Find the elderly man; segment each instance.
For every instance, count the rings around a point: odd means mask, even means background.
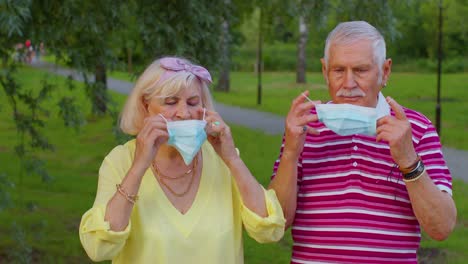
[[[451,176],[443,157],[439,138],[431,122],[420,113],[403,107],[390,97],[385,98],[380,91],[385,87],[391,71],[392,60],[386,58],[385,42],[381,34],[367,22],[354,21],[339,24],[328,36],[322,61],[322,72],[327,83],[332,101],[326,104],[308,99],[308,91],[294,99],[286,120],[285,134],[279,158],[275,164],[270,188],[274,189],[282,205],[287,221],[287,226],[291,226],[294,243],[291,263],[417,263],[416,252],[420,244],[421,226],[432,239],[445,240],[452,231],[456,222],[456,209],[452,196]]]

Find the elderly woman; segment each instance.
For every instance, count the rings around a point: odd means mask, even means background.
[[[283,236],[285,221],[281,207],[273,190],[266,191],[255,179],[239,156],[228,127],[214,110],[208,86],[211,82],[211,76],[205,68],[195,65],[183,58],[167,57],[155,61],[148,67],[138,80],[124,107],[121,119],[121,129],[128,134],[136,135],[136,139],[114,148],[105,158],[100,168],[97,193],[93,207],[83,215],[79,231],[82,244],[90,258],[95,261],[111,259],[116,263],[243,263],[242,226],[246,228],[249,235],[259,242],[277,241]]]

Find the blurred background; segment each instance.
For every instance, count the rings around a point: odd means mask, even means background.
[[[92,206],[96,189],[98,170],[104,156],[116,145],[130,139],[119,131],[116,125],[126,94],[117,92],[112,80],[131,85],[144,68],[156,58],[165,55],[183,56],[208,68],[214,78],[212,90],[215,101],[222,104],[266,112],[282,117],[287,113],[291,100],[304,90],[311,90],[311,97],[326,101],[329,97],[320,70],[326,36],[341,21],[366,20],[377,28],[386,38],[388,57],[393,59],[392,75],[384,93],[393,97],[402,104],[426,114],[439,128],[442,143],[468,164],[468,101],[467,97],[468,73],[468,0],[404,0],[398,1],[376,0],[289,0],[214,0],[157,0],[104,0],[96,1],[16,0],[0,2],[0,243],[0,263],[89,263],[88,259],[79,242],[78,227],[82,214]],[[467,263],[466,240],[468,236],[468,185],[461,175],[452,175],[454,179],[454,196],[458,209],[458,224],[454,234],[445,242],[434,242],[423,234],[420,263]],[[266,187],[281,144],[281,134],[275,135],[232,123],[232,131],[243,158],[258,180]],[[289,232],[283,240],[276,244],[259,245],[246,236],[244,245],[245,263],[289,263],[291,240]]]

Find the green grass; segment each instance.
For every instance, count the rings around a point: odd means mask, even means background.
[[[88,118],[88,123],[79,133],[63,127],[62,121],[55,115],[57,108],[54,104],[56,97],[52,97],[47,105],[51,112],[44,132],[56,148],[55,152],[40,154],[47,162],[47,168],[55,179],[50,183],[42,183],[37,176],[24,175],[24,184],[18,187],[18,179],[21,172],[17,158],[13,153],[13,148],[17,141],[17,135],[11,117],[11,110],[1,89],[0,91],[0,173],[5,172],[10,180],[16,182],[16,188],[10,190],[15,202],[32,203],[36,206],[31,210],[17,208],[0,211],[0,261],[15,246],[10,229],[13,221],[29,226],[27,236],[32,245],[36,262],[45,263],[90,263],[80,244],[78,236],[78,227],[82,214],[92,205],[96,190],[98,170],[103,158],[116,144],[112,135],[110,118]],[[266,185],[269,181],[273,163],[278,153],[281,139],[280,135],[270,136],[238,126],[231,125],[236,144],[241,152],[241,156],[261,184]],[[458,225],[451,237],[446,242],[437,242],[424,239],[422,246],[443,248],[448,257],[448,263],[462,263],[468,256],[466,251],[468,215],[468,184],[460,181],[454,181],[454,195],[458,209]],[[291,238],[288,231],[286,237],[278,243],[268,244],[258,244],[246,236],[244,243],[245,263],[288,263],[291,252]],[[302,90],[293,84],[293,74],[285,73],[265,74],[265,83],[270,91],[265,94],[265,105],[275,99],[279,108],[287,109],[287,101]],[[249,83],[253,77],[248,74],[233,73],[233,95],[215,94],[216,100],[226,102],[231,98],[236,98],[235,94],[242,95],[244,101],[240,100],[239,103],[255,108],[255,96],[252,103],[238,87],[248,88],[254,90],[255,85]],[[25,68],[19,74],[23,86],[33,89],[37,86],[44,74],[38,70]],[[79,98],[80,104],[89,116],[90,105],[85,98],[83,87],[79,84],[73,94]],[[61,94],[70,94],[63,85],[64,77],[49,76],[48,80],[56,83],[61,86],[57,91]],[[124,96],[112,93],[114,100],[121,106]],[[321,93],[326,99],[326,89],[318,87],[313,93]],[[453,80],[454,87],[466,77],[461,76],[458,80]],[[454,131],[454,135],[463,135],[464,131]],[[455,98],[462,97],[461,88],[457,88],[459,93]],[[36,227],[40,222],[44,222],[44,228]],[[291,83],[291,87],[284,88],[282,84]],[[448,106],[445,114],[450,114]],[[400,81],[405,82],[403,74]],[[387,90],[394,89],[392,84]],[[311,77],[319,80],[320,76]],[[396,76],[392,81],[398,82]],[[261,110],[267,110],[262,105]],[[273,109],[274,103],[269,105]]]
[[[468,184],[459,180],[454,180],[453,185],[453,193],[457,208],[458,213],[456,229],[446,241],[439,242],[429,239],[424,233],[422,240],[421,247],[443,249],[448,258],[447,263],[454,264],[467,264],[468,254],[466,245],[468,240],[468,193]]]

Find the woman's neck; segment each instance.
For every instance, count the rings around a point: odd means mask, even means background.
[[[184,162],[180,154],[177,149],[167,144],[162,144],[159,148],[156,155],[155,160],[161,160],[173,162],[177,163],[180,161]]]

